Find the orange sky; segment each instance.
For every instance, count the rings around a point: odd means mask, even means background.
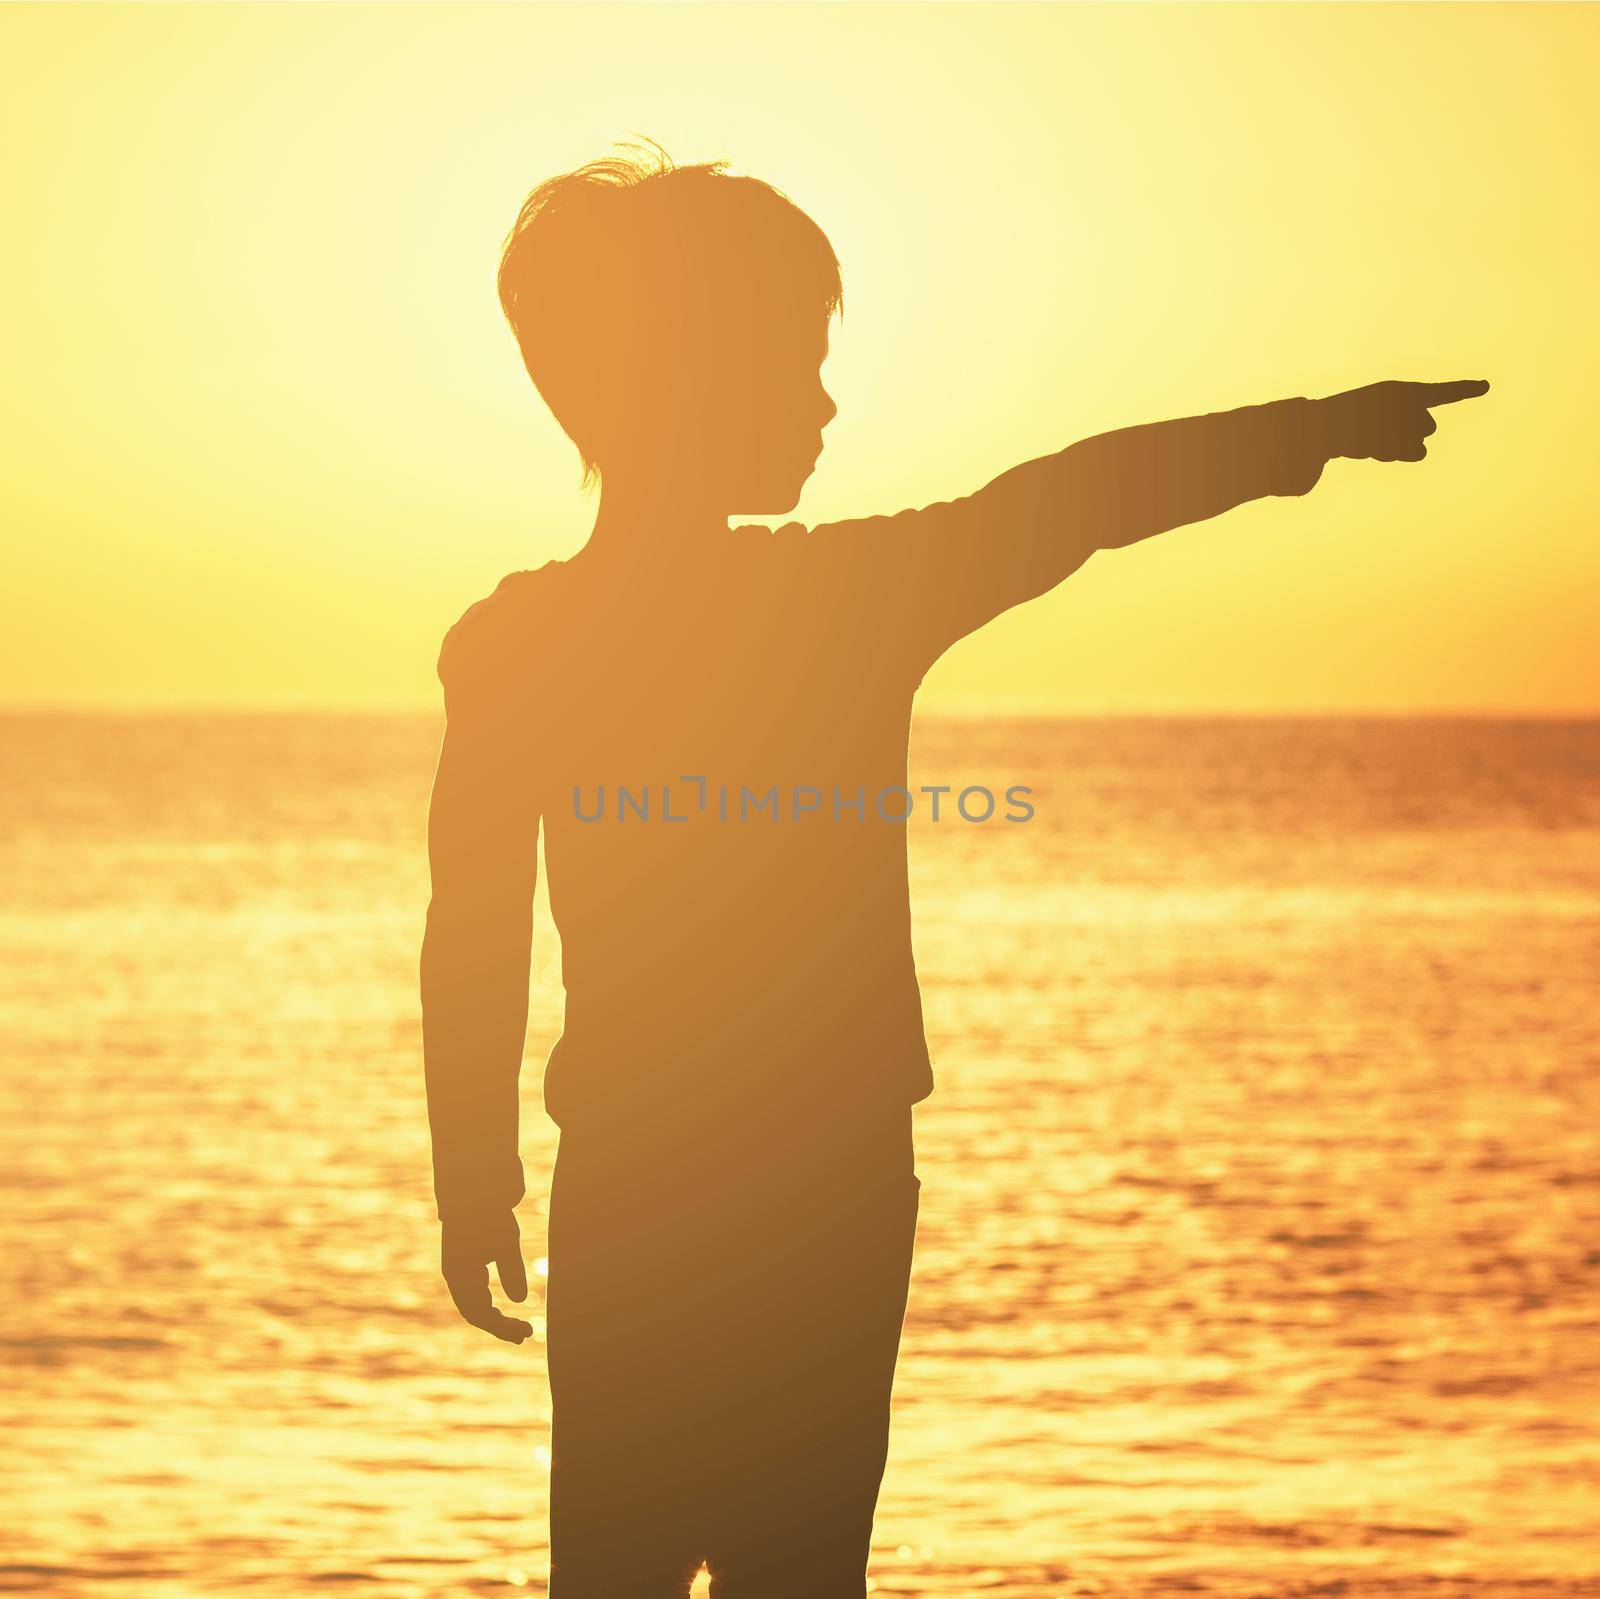
[[[1395,377],[1488,376],[1493,395],[1447,413],[1424,467],[1335,463],[1311,500],[1268,502],[1094,561],[1064,587],[960,645],[930,676],[922,704],[1074,710],[1414,709],[1600,711],[1600,542],[1590,386],[1599,367],[1594,296],[1600,11],[1588,6],[689,6],[0,7],[0,123],[5,135],[0,303],[10,380],[0,395],[0,703],[437,705],[433,661],[443,628],[502,574],[576,549],[592,517],[573,452],[528,385],[493,295],[496,249],[527,187],[642,131],[683,161],[720,157],[783,188],[830,232],[844,269],[847,312],[825,374],[841,411],[797,516],[810,523],[964,494],[1013,463],[1122,424]]]

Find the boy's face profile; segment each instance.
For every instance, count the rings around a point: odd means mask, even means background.
[[[824,428],[838,411],[823,382],[821,369],[828,355],[829,311],[788,305],[728,318],[666,377],[659,407],[659,450],[654,461],[638,465],[665,488],[684,478],[697,482],[718,515],[777,515],[794,508],[822,450]]]
[[[729,514],[777,514],[793,509],[822,452],[824,429],[838,409],[824,385],[821,370],[828,353],[829,313],[819,310],[808,315],[789,312],[757,323],[734,342],[713,414],[720,412],[721,441],[707,440],[725,464]]]

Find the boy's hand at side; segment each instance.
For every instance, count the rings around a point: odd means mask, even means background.
[[[1384,381],[1315,401],[1329,456],[1392,461],[1419,461],[1427,455],[1425,439],[1436,430],[1431,408],[1481,396],[1488,391],[1488,383],[1478,379],[1435,383]]]
[[[533,1334],[531,1323],[505,1315],[492,1302],[487,1267],[493,1261],[503,1290],[512,1301],[520,1303],[527,1299],[527,1279],[520,1246],[520,1233],[515,1214],[509,1210],[488,1216],[455,1217],[442,1223],[441,1269],[451,1297],[464,1320],[504,1341],[519,1345]]]

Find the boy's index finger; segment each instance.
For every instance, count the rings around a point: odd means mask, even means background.
[[[1454,403],[1467,399],[1479,397],[1488,392],[1490,386],[1486,380],[1457,380],[1448,382],[1416,384],[1419,399],[1424,408]]]

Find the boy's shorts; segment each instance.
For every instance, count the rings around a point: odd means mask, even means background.
[[[684,1594],[704,1561],[717,1599],[816,1599],[863,1595],[874,1508],[886,1458],[892,1380],[904,1314],[920,1196],[909,1106],[841,1121],[806,1115],[763,1131],[596,1129],[561,1133],[548,1219],[547,1348],[552,1396],[551,1599],[661,1599]]]

